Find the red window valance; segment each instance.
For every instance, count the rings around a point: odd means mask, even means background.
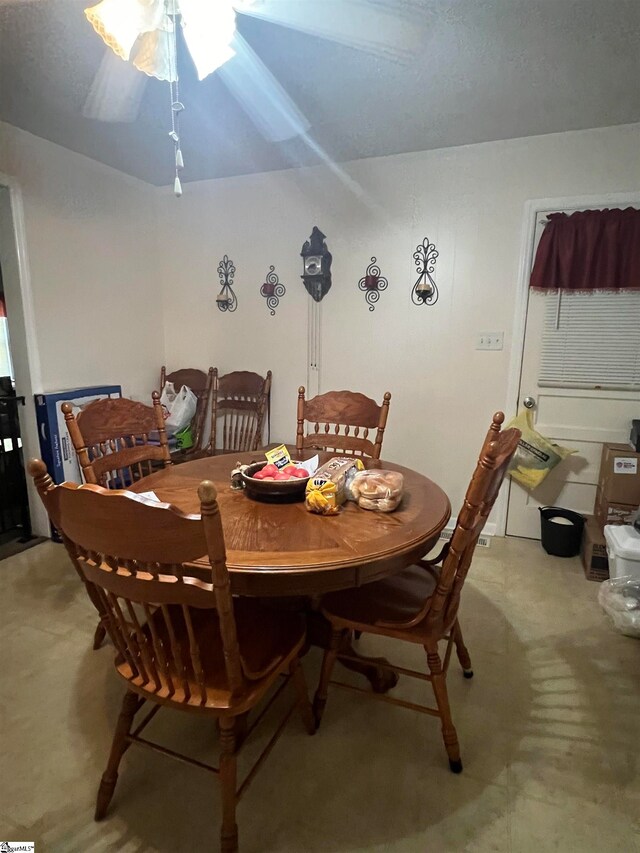
[[[560,213],[550,214],[539,243],[530,280],[530,288],[541,291],[569,290],[576,291],[601,291],[640,290],[640,210],[631,207],[624,209],[586,210],[570,214]]]

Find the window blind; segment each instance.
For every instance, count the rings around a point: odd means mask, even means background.
[[[544,296],[545,308],[539,377],[539,385],[545,387],[596,388],[623,390],[640,390],[640,292],[631,291],[626,293],[598,292],[589,294],[561,292]]]

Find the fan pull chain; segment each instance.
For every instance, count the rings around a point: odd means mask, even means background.
[[[171,131],[168,133],[174,144],[175,166],[174,195],[179,198],[183,193],[181,181],[178,172],[185,167],[181,148],[180,131],[180,114],[184,109],[184,104],[180,101],[179,90],[179,80],[177,56],[177,31],[178,23],[177,0],[172,0],[172,14],[173,26],[171,42],[170,60],[173,66],[170,70],[169,80],[171,107]]]

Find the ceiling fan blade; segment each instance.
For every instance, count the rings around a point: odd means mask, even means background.
[[[265,137],[271,141],[279,142],[304,134],[310,127],[309,122],[271,72],[237,31],[231,44],[235,52],[234,56],[218,69],[217,73]]]
[[[409,62],[421,47],[420,38],[421,28],[416,26],[419,18],[424,27],[424,7],[421,14],[416,0],[357,0],[323,0],[322,4],[305,3],[298,0],[238,0],[235,9],[241,14],[258,18],[345,45],[395,61]]]
[[[82,112],[85,117],[106,122],[134,122],[137,116],[147,80],[146,75],[118,56],[107,47],[86,99]]]
[[[184,39],[197,71],[200,81],[215,71],[233,56],[233,50],[231,46],[236,26],[236,14],[230,0],[225,2],[206,0],[180,0],[180,9],[182,17]]]

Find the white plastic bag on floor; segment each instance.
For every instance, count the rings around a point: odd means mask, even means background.
[[[640,638],[640,578],[634,577],[622,577],[605,581],[601,584],[598,594],[598,601],[604,610],[613,622],[615,627],[624,635]]]
[[[165,425],[167,433],[172,435],[187,427],[195,416],[197,404],[197,397],[191,389],[184,384],[177,393],[172,382],[166,382],[161,394],[161,401],[166,418]]]

